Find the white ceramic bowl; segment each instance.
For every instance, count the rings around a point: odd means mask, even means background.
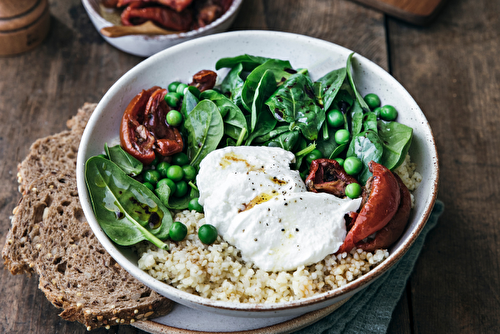
[[[177,34],[149,36],[145,35],[134,35],[112,38],[104,36],[99,32],[102,28],[115,25],[107,20],[101,15],[101,9],[99,4],[100,0],[82,0],[83,5],[96,29],[107,42],[119,49],[123,51],[137,56],[148,57],[165,49],[174,45],[196,38],[225,31],[230,27],[238,13],[243,0],[234,0],[229,9],[219,18],[207,26],[195,30]]]
[[[77,167],[77,178],[80,200],[89,223],[99,240],[115,260],[136,278],[157,292],[177,302],[190,307],[232,316],[265,317],[298,315],[331,305],[355,294],[379,277],[398,261],[408,249],[423,228],[431,212],[437,194],[438,180],[438,164],[436,148],[430,127],[420,108],[406,90],[390,75],[377,65],[360,55],[355,55],[353,65],[357,86],[363,95],[369,92],[378,94],[384,103],[396,106],[399,112],[398,121],[412,127],[414,131],[414,137],[410,152],[413,161],[417,163],[417,168],[423,179],[418,189],[414,192],[415,202],[407,229],[402,237],[390,250],[390,257],[368,273],[340,288],[298,301],[270,304],[252,304],[215,301],[186,293],[155,279],[137,268],[137,257],[112,243],[99,226],[94,216],[84,180],[84,163],[89,157],[102,153],[104,143],[116,141],[118,137],[120,120],[126,107],[133,97],[142,90],[156,85],[165,87],[174,80],[189,82],[193,74],[202,69],[214,69],[216,60],[246,53],[256,55],[290,60],[293,68],[308,68],[313,80],[330,71],[344,66],[350,50],[328,42],[304,36],[286,33],[262,31],[240,31],[209,36],[184,43],[168,49],[142,62],[128,72],[112,86],[99,103],[86,128],[79,149]]]

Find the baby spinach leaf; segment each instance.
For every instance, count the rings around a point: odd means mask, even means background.
[[[351,127],[350,131],[353,137],[354,136],[355,136],[361,132],[363,124],[363,111],[359,104],[360,103],[356,100],[355,99],[352,109],[350,113],[351,123]]]
[[[377,117],[375,113],[371,112],[367,112],[364,116],[363,128],[364,130],[368,130],[368,129],[372,130],[376,133],[378,133],[377,122]]]
[[[322,105],[324,110],[328,110],[332,104],[342,85],[346,77],[346,69],[341,67],[340,69],[334,70],[328,73],[314,83],[317,88],[317,93],[318,100],[322,100]]]
[[[227,76],[223,80],[220,87],[222,92],[225,94],[229,94],[231,101],[237,105],[243,107],[241,97],[244,81],[241,76],[243,69],[243,67],[241,63],[231,69]]]
[[[406,156],[412,140],[413,130],[412,128],[397,122],[390,122],[378,121],[378,134],[384,146],[384,149],[381,162],[384,166],[392,170],[396,168],[402,164]]]
[[[141,162],[125,151],[123,149],[119,144],[110,148],[108,146],[105,142],[104,146],[106,154],[110,160],[120,167],[126,174],[133,177],[141,173],[143,168],[143,164]]]
[[[334,151],[330,154],[329,159],[333,159],[337,157],[348,145],[349,144],[342,144],[338,146],[337,146]]]
[[[129,176],[110,160],[99,157],[93,157],[86,161],[85,170],[85,177],[93,208],[97,221],[111,240],[120,245],[127,246],[135,244],[143,240],[147,240],[162,249],[168,247],[161,240],[167,238],[172,221],[171,213],[152,192],[142,184]]]
[[[266,70],[261,79],[255,91],[254,98],[252,103],[251,112],[251,117],[250,130],[253,132],[255,128],[259,114],[262,112],[268,112],[265,110],[265,102],[271,95],[275,91],[276,87],[274,75],[271,70]]]
[[[366,130],[353,138],[349,146],[347,153],[347,157],[354,156],[358,157],[363,163],[363,168],[361,172],[358,176],[358,181],[364,185],[368,179],[372,174],[369,170],[368,163],[372,160],[380,164],[384,148],[382,142],[379,137],[374,131],[370,130]]]
[[[322,140],[318,140],[317,142],[317,146],[316,148],[322,153],[323,157],[328,158],[330,158],[331,155],[339,145],[336,142],[334,137],[336,130],[329,127],[328,128],[328,139],[322,138]]]
[[[353,91],[354,91],[355,97],[363,111],[366,112],[370,111],[370,109],[359,92],[357,90],[354,81],[352,73],[352,58],[354,54],[355,53],[351,53],[348,58],[346,67],[347,71],[347,75],[351,86]]]
[[[252,110],[252,106],[257,88],[264,74],[268,70],[273,73],[277,84],[281,82],[285,82],[292,74],[289,72],[294,72],[289,62],[275,59],[269,59],[264,63],[253,70],[247,77],[243,86],[242,93],[242,100],[244,108],[251,112]],[[288,72],[286,71],[288,68]]]
[[[222,117],[216,105],[211,100],[203,100],[190,112],[184,123],[184,125],[188,133],[188,147],[187,152],[192,166],[198,168],[201,161],[207,154],[216,149],[224,133],[224,125]]]
[[[224,121],[224,133],[232,138],[237,140],[239,138],[243,131],[245,131],[243,136],[248,133],[248,128],[246,120],[244,115],[242,111],[229,99],[224,95],[214,90],[208,90],[201,93],[200,98],[201,100],[207,99],[215,103],[219,110]]]
[[[245,143],[248,147],[256,137],[262,136],[268,133],[274,129],[277,123],[277,121],[272,115],[266,107],[258,114],[255,130],[250,134]]]
[[[245,54],[240,56],[232,57],[222,58],[217,61],[215,66],[216,70],[223,68],[232,68],[236,65],[241,64],[243,69],[247,71],[250,71],[270,59],[270,58],[261,57]]]
[[[297,131],[289,131],[279,135],[279,136],[265,143],[263,146],[274,147],[279,147],[285,150],[290,151],[293,149],[297,142],[299,138],[299,132]]]
[[[315,99],[313,85],[309,77],[300,73],[296,73],[289,77],[287,81],[275,91],[271,97],[266,102],[274,116],[277,120],[292,123],[292,128],[299,128],[306,139],[313,140],[317,139],[318,134],[325,119],[325,111],[318,106]]]
[[[262,136],[255,138],[254,142],[257,143],[263,143],[268,141],[280,135],[281,134],[289,131],[289,125],[284,125],[282,126],[276,127],[275,129]]]
[[[195,95],[188,89],[189,90],[186,90],[184,95],[181,108],[181,112],[185,120],[187,118],[190,113],[196,106],[199,102],[199,98]]]

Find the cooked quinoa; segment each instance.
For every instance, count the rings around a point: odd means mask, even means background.
[[[197,235],[198,228],[205,223],[204,214],[186,210],[181,212],[176,212],[174,219],[186,225],[188,232],[186,239],[180,242],[167,241],[169,250],[162,250],[148,243],[140,243],[137,248],[140,258],[138,262],[139,267],[153,277],[186,292],[215,300],[248,303],[273,303],[290,301],[308,297],[343,286],[366,273],[389,256],[389,252],[384,249],[368,252],[357,249],[337,255],[329,255],[320,262],[306,267],[302,266],[293,271],[283,272],[267,272],[259,269],[251,263],[243,261],[238,250],[226,242],[219,236],[214,244],[206,245],[200,242]],[[407,155],[404,162],[395,172],[399,175],[410,190],[414,190],[423,178],[415,170],[415,166]]]

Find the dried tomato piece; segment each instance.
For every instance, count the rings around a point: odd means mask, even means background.
[[[162,156],[168,156],[182,151],[183,147],[183,141],[179,130],[169,125],[166,121],[166,114],[172,110],[163,99],[168,90],[158,87],[154,87],[146,91],[144,90],[131,101],[122,118],[120,130],[120,136],[121,146],[130,154],[145,164],[149,164],[155,159],[155,151]]]
[[[328,159],[318,159],[313,161],[312,161],[309,174],[305,182],[307,189],[312,192],[326,192],[334,195],[338,197],[345,197],[345,189],[348,184],[353,183],[358,183],[358,181],[353,177],[347,174],[343,168],[337,161]]]
[[[193,20],[191,10],[187,9],[181,13],[166,7],[144,7],[144,2],[133,2],[122,12],[121,19],[123,25],[130,26],[143,23],[149,20],[167,29],[170,29],[176,31],[188,31],[190,28]]]
[[[169,156],[182,151],[183,147],[182,137],[178,129],[169,125],[166,121],[166,116],[172,109],[167,104],[164,99],[164,97],[167,93],[167,89],[157,89],[151,96],[146,107],[144,115],[144,124],[148,131],[154,134],[156,140],[155,151],[162,156]]]
[[[217,73],[213,71],[209,70],[202,70],[193,75],[193,82],[188,85],[193,86],[194,86],[198,88],[201,92],[212,89],[215,85],[217,77]]]
[[[356,247],[368,251],[372,251],[383,248],[387,248],[397,241],[403,233],[409,219],[411,208],[411,196],[409,191],[398,175],[394,174],[398,182],[400,190],[401,200],[398,210],[394,216],[389,222],[389,223],[376,233],[375,238],[364,243],[362,242],[356,244]]]
[[[136,3],[138,2],[144,4],[159,4],[164,5],[173,9],[177,11],[178,12],[180,12],[187,8],[193,1],[194,0],[114,0],[115,2],[118,1],[117,7],[122,7],[128,5],[132,3]]]
[[[144,118],[144,111],[152,94],[160,88],[155,86],[148,90],[144,90],[133,98],[127,107],[122,117],[120,128],[120,140],[122,148],[143,163],[145,164],[149,164],[155,159],[155,154],[153,149],[155,141],[154,137],[146,128],[143,124]]]
[[[353,226],[348,233],[342,245],[336,253],[348,252],[354,248],[356,244],[386,226],[394,216],[398,210],[400,203],[401,195],[397,179],[391,171],[384,166],[373,161],[369,162],[369,168],[373,175],[373,181],[368,199],[358,215]]]

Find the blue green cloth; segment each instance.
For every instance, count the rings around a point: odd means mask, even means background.
[[[428,233],[437,223],[439,217],[442,213],[444,209],[444,205],[441,201],[437,200],[435,204],[431,215],[424,228],[418,238],[401,260],[386,273],[365,289],[355,295],[346,303],[334,312],[321,320],[295,333],[296,334],[343,334],[366,333],[374,333],[379,334],[386,333],[392,316],[393,311],[401,296],[405,288],[407,280],[411,273],[422,248],[426,237]]]

